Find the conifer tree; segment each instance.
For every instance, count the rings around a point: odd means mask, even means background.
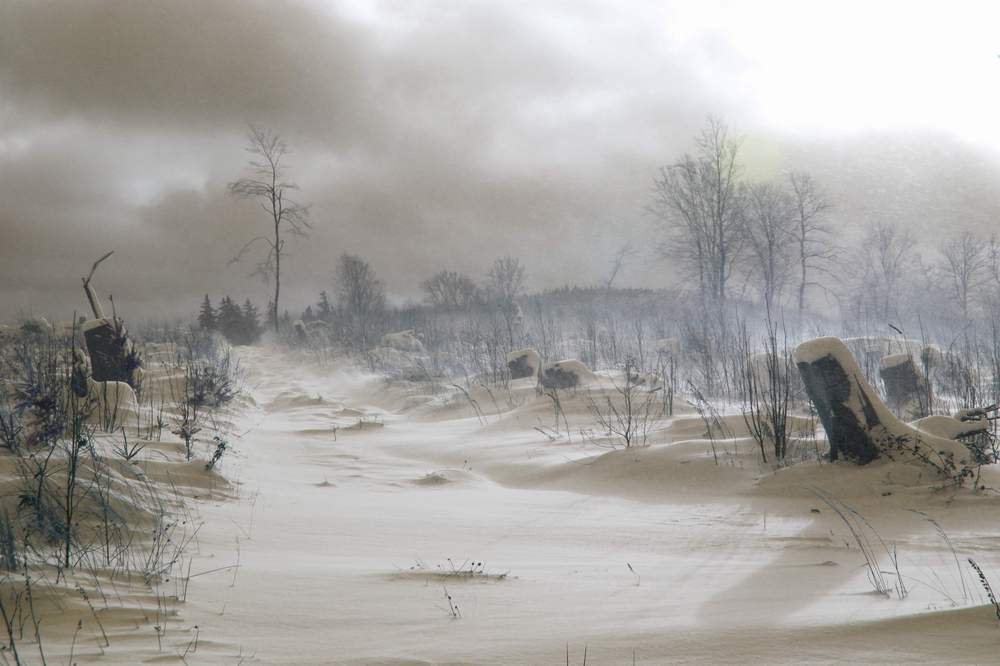
[[[320,291],[320,299],[317,305],[317,315],[320,320],[328,322],[333,321],[333,308],[326,291]]]
[[[255,343],[259,338],[261,332],[259,318],[257,308],[253,305],[249,299],[246,299],[242,309],[243,321],[243,344],[250,344]]]
[[[234,302],[231,297],[227,295],[221,301],[219,307],[217,316],[218,328],[223,335],[232,343],[237,343],[243,324],[243,314],[238,306]]]
[[[215,330],[217,326],[217,315],[211,303],[208,295],[206,294],[202,303],[198,317],[198,322],[201,329],[206,330]]]

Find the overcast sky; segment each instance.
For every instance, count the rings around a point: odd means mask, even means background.
[[[203,293],[267,301],[267,286],[249,275],[252,264],[226,266],[241,244],[266,228],[260,209],[227,196],[225,185],[242,174],[247,123],[264,125],[283,135],[292,150],[290,175],[312,207],[313,236],[289,241],[284,281],[293,313],[330,285],[332,264],[342,251],[368,258],[396,298],[419,297],[418,282],[442,267],[481,276],[492,258],[507,253],[523,259],[533,289],[601,279],[615,249],[628,239],[645,248],[653,230],[643,211],[656,167],[676,159],[711,112],[745,135],[748,174],[763,179],[788,168],[807,168],[827,187],[844,231],[881,216],[940,233],[942,224],[988,230],[1000,219],[995,195],[1000,177],[1000,4],[987,2],[511,2],[313,2],[174,0],[156,2],[4,0],[0,16],[0,318],[33,311],[63,318],[86,307],[79,281],[97,255],[116,250],[97,276],[98,289],[132,317],[158,317],[194,310]],[[634,259],[622,278],[632,285],[664,285],[668,271],[645,254]]]

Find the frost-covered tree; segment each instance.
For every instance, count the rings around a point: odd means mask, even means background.
[[[989,246],[967,231],[945,241],[940,248],[942,257],[941,268],[947,277],[951,294],[958,306],[964,321],[968,322],[975,293],[983,284],[987,277],[990,264]]]
[[[269,234],[254,237],[243,246],[231,262],[237,262],[258,243],[263,243],[267,252],[254,271],[267,279],[274,278],[273,310],[268,315],[277,332],[281,279],[281,261],[284,254],[285,241],[282,236],[285,231],[294,235],[305,235],[310,226],[308,221],[309,207],[295,201],[290,194],[299,188],[293,183],[284,180],[285,170],[284,160],[289,152],[286,145],[277,134],[268,129],[250,126],[247,150],[253,156],[249,162],[247,176],[229,184],[228,189],[233,196],[256,201],[267,214],[270,227]]]
[[[719,119],[712,117],[695,141],[695,154],[685,154],[673,165],[662,167],[653,185],[653,199],[649,207],[663,236],[659,247],[661,255],[676,262],[686,278],[697,284],[703,302],[714,302],[721,307],[726,303],[728,285],[743,251],[745,234],[741,180],[743,170],[739,160],[741,141],[731,136],[728,127]]]
[[[231,297],[227,295],[222,298],[218,309],[217,320],[218,329],[228,341],[236,343],[240,339],[244,320],[242,311],[239,306],[235,303]]]
[[[260,336],[261,330],[258,312],[256,306],[247,298],[242,307],[242,317],[240,337],[244,344],[251,344],[257,341]]]
[[[487,290],[503,320],[506,329],[509,347],[514,348],[514,335],[520,313],[517,300],[524,290],[525,272],[524,268],[518,259],[506,256],[495,260],[488,274],[487,283]]]
[[[801,172],[790,172],[787,176],[787,181],[793,202],[794,210],[794,222],[792,233],[797,249],[799,280],[797,299],[797,307],[800,314],[804,311],[807,288],[820,285],[813,275],[818,272],[825,272],[837,256],[837,248],[832,244],[831,230],[824,222],[824,214],[830,209],[830,204],[814,180],[809,174]]]
[[[335,280],[339,305],[347,321],[353,342],[362,349],[367,348],[375,320],[385,307],[384,283],[379,279],[371,265],[356,255],[343,254],[339,259],[335,272]]]
[[[435,306],[455,309],[467,307],[481,301],[481,296],[479,287],[470,277],[453,271],[442,270],[423,282],[421,286],[426,293],[428,303]]]
[[[916,259],[913,252],[916,244],[916,239],[909,230],[888,222],[878,221],[871,225],[863,237],[859,254],[862,261],[861,272],[861,281],[858,286],[860,299],[868,302],[872,307],[872,314],[886,322],[899,315],[898,304],[903,283]]]
[[[334,309],[325,290],[320,292],[320,297],[317,306],[317,318],[322,321],[329,322],[333,320]]]
[[[794,258],[794,204],[791,196],[775,183],[756,183],[747,187],[745,213],[746,233],[749,255],[750,275],[760,284],[762,301],[770,314],[778,303],[789,277]]]

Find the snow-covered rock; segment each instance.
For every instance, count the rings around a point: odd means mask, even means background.
[[[676,356],[680,354],[680,342],[675,338],[664,338],[656,341],[655,345],[655,349],[658,354],[668,354]]]
[[[634,385],[643,387],[650,391],[653,391],[661,388],[662,384],[661,378],[656,374],[648,372],[636,372],[631,375],[630,379],[630,383]]]
[[[906,419],[910,420],[927,416],[930,410],[931,398],[930,384],[910,353],[903,353],[883,357],[880,361],[879,373],[885,387],[888,404]]]
[[[390,348],[406,352],[415,352],[420,353],[424,351],[424,347],[421,341],[415,335],[413,329],[399,332],[386,334],[381,338],[381,346]]]
[[[53,328],[49,321],[44,316],[34,316],[24,321],[21,325],[21,332],[26,334],[37,335],[51,335],[53,332]]]
[[[77,328],[72,321],[64,321],[59,321],[53,324],[53,333],[56,338],[71,338]]]
[[[510,352],[507,357],[507,364],[512,379],[517,379],[537,376],[538,372],[541,367],[541,358],[535,350],[531,349],[522,349]]]
[[[961,420],[961,412],[958,418],[945,415],[932,415],[914,421],[910,424],[922,432],[950,439],[957,439],[961,437],[969,437],[988,432],[991,423],[986,419],[985,415],[966,421]]]
[[[574,388],[589,383],[595,379],[594,373],[581,361],[574,359],[569,359],[546,364],[540,369],[539,380],[544,388]]]
[[[19,333],[16,327],[8,325],[0,325],[0,345],[5,345],[16,341]]]
[[[868,355],[879,359],[889,356],[901,354],[908,354],[917,356],[924,350],[925,343],[919,340],[888,336],[858,336],[860,337],[845,338],[843,342],[847,348],[857,355]]]

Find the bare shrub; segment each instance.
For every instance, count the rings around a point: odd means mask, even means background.
[[[588,410],[608,436],[615,437],[624,443],[625,448],[647,445],[649,433],[655,426],[658,416],[657,411],[658,403],[656,393],[660,388],[653,388],[640,382],[635,360],[630,358],[623,364],[624,378],[622,383],[615,381],[613,395],[603,395],[603,400],[595,397],[592,391],[588,389],[585,400]]]
[[[740,379],[743,401],[743,417],[752,437],[758,445],[764,462],[768,460],[766,445],[771,447],[776,462],[782,462],[786,456],[789,439],[787,424],[790,396],[791,374],[796,371],[790,355],[786,348],[787,334],[779,345],[777,326],[768,315],[763,354],[759,355],[753,353],[749,335],[745,322],[741,323],[738,341],[740,354]]]

